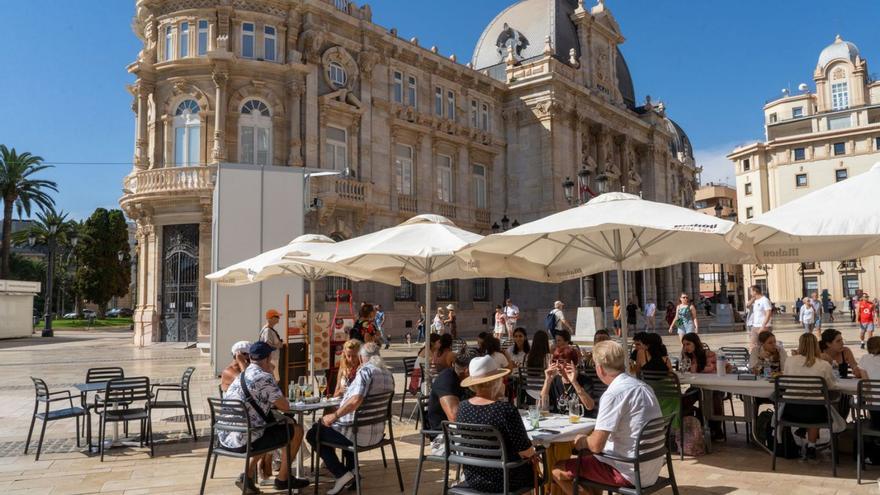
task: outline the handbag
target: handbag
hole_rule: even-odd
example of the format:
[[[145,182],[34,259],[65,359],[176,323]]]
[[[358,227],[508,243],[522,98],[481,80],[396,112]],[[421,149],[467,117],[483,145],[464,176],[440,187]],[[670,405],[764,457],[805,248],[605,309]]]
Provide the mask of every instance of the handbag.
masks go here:
[[[296,422],[279,412],[278,414],[272,409],[268,412],[263,410],[253,397],[246,385],[245,376],[244,378],[245,372],[242,372],[239,376],[240,385],[245,399],[245,402],[253,408],[264,422],[266,427],[283,422]],[[278,417],[279,415],[284,418],[283,420]]]

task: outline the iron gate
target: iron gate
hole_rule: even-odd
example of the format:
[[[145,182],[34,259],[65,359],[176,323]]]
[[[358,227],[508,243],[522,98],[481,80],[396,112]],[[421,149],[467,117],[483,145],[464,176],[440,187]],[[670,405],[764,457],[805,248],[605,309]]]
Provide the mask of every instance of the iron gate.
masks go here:
[[[162,341],[171,342],[193,342],[197,341],[199,268],[198,263],[198,224],[163,226],[163,282],[161,323]]]

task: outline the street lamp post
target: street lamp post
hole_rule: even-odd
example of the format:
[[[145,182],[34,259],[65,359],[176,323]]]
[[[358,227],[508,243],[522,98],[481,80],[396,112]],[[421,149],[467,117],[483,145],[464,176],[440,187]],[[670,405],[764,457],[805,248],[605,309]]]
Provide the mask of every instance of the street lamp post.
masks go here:
[[[571,206],[579,206],[589,201],[592,197],[589,185],[590,181],[591,171],[584,166],[576,173],[577,184],[568,176],[562,183],[563,193],[566,200]],[[591,307],[595,305],[595,299],[592,292],[593,279],[591,275],[579,279],[580,306]],[[599,174],[595,180],[598,194],[606,192],[607,184],[607,176],[604,174]],[[574,190],[577,185],[577,191]]]
[[[720,285],[720,299],[723,304],[728,304],[727,281],[725,271],[724,264],[719,264],[720,278],[721,276]],[[722,215],[723,208],[720,203],[717,203],[714,208],[716,216],[720,218]]]
[[[53,284],[55,264],[55,253],[56,241],[57,225],[50,225],[48,228],[48,246],[49,256],[47,272],[47,282],[45,306],[45,325],[41,335],[43,337],[53,337],[54,333],[52,327],[52,320],[53,316],[52,307],[52,302]]]
[[[491,226],[493,233],[497,233],[507,231],[510,227],[515,228],[519,226],[519,222],[515,219],[511,226],[510,220],[505,213],[500,221],[501,225],[496,222]],[[503,295],[505,303],[510,296],[510,290],[509,277],[504,277],[504,291]]]

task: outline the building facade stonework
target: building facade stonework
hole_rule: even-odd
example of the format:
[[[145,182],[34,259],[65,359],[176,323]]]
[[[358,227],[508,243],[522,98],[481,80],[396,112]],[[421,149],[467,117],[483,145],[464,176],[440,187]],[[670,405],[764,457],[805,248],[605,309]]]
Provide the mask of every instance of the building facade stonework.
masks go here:
[[[568,207],[561,183],[582,169],[590,171],[589,187],[595,192],[601,175],[609,189],[642,194],[644,198],[692,207],[696,169],[689,140],[680,127],[667,117],[662,101],[636,104],[632,80],[619,46],[624,40],[619,25],[603,1],[591,6],[574,0],[524,0],[514,3],[487,26],[467,64],[387,28],[373,24],[371,7],[343,0],[138,0],[134,29],[144,46],[128,69],[137,79],[131,86],[135,124],[134,168],[124,181],[123,209],[137,224],[139,268],[135,322],[136,342],[209,339],[210,288],[204,277],[210,268],[212,192],[216,165],[222,162],[345,170],[344,176],[312,178],[311,191],[321,206],[306,214],[306,231],[346,239],[391,226],[421,212],[445,215],[459,226],[485,235],[503,219],[525,223]],[[557,298],[577,307],[580,299],[603,307],[617,286],[614,275],[586,278],[582,290],[576,282],[550,285],[510,281],[510,295],[523,311],[525,325],[534,329]],[[331,278],[322,282],[324,308],[332,311],[335,289],[353,287],[356,300],[383,303],[395,337],[414,330],[423,289],[405,282],[400,288]],[[494,305],[503,299],[502,280],[439,281],[432,291],[440,305],[456,304],[460,327],[471,334],[489,327]],[[697,265],[686,264],[629,274],[628,289],[635,299],[667,300],[680,291],[697,292]]]
[[[765,140],[736,148],[728,156],[735,168],[739,220],[746,220],[808,193],[867,171],[880,159],[880,81],[873,80],[857,46],[838,37],[820,53],[813,75],[815,91],[804,83],[795,91],[787,89],[764,105]],[[832,301],[840,311],[849,311],[846,299],[863,290],[874,296],[880,288],[877,272],[880,257],[869,257],[864,259],[782,264],[748,265],[744,267],[745,284],[762,286],[776,303],[791,308],[796,299],[815,292]]]

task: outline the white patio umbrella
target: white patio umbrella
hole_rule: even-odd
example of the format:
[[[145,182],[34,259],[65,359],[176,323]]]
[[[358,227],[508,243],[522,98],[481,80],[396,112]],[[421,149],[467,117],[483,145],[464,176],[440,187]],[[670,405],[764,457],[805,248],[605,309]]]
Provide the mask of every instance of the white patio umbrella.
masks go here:
[[[621,302],[625,301],[623,291],[623,271],[660,267],[683,262],[708,262],[741,263],[749,260],[749,255],[732,248],[723,236],[734,227],[732,222],[673,205],[648,201],[631,194],[613,192],[600,195],[581,206],[563,211],[504,232],[491,235],[462,251],[459,256],[471,262],[472,268],[484,276],[496,277],[507,276],[542,282],[560,282],[607,270],[617,270],[618,292]],[[624,322],[623,337],[626,342],[628,329]]]
[[[357,281],[375,277],[359,272],[356,268],[338,267],[328,264],[313,264],[317,261],[325,259],[332,254],[335,241],[327,236],[307,233],[296,238],[286,245],[260,254],[252,258],[240,262],[206,276],[210,280],[222,286],[240,286],[260,282],[277,276],[293,276],[300,277],[309,282],[309,326],[310,345],[309,349],[311,377],[314,380],[314,335],[311,319],[315,313],[315,285],[318,280],[330,276],[341,276]],[[377,280],[391,284],[399,284],[399,278]]]
[[[842,260],[880,254],[880,161],[867,172],[817,190],[782,205],[739,225],[730,236],[733,245],[753,254],[760,263],[775,263]]]

